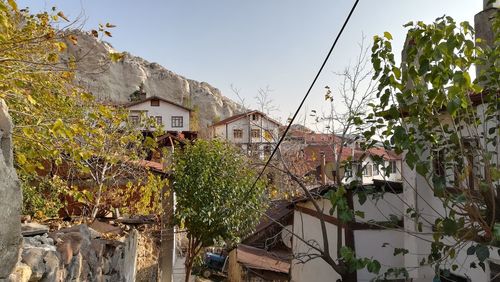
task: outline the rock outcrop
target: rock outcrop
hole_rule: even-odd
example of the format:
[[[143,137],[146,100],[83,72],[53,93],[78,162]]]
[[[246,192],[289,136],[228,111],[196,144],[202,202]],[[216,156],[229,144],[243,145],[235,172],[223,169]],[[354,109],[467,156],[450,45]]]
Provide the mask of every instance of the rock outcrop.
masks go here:
[[[77,45],[68,42],[68,53],[75,59],[77,67],[76,79],[78,84],[86,90],[94,94],[99,100],[119,104],[124,104],[129,102],[130,95],[142,85],[147,96],[158,96],[197,110],[201,129],[216,120],[228,117],[243,111],[243,107],[237,103],[223,96],[218,89],[205,82],[199,82],[182,77],[156,63],[152,63],[125,52],[123,58],[119,62],[111,63],[109,53],[116,52],[107,42],[100,41],[86,33],[75,31],[78,41]]]
[[[17,176],[13,167],[12,141],[11,136],[13,126],[4,101],[0,99],[0,280],[7,279],[13,271],[15,266],[18,261],[22,239],[21,234],[21,213],[22,197],[21,190]]]

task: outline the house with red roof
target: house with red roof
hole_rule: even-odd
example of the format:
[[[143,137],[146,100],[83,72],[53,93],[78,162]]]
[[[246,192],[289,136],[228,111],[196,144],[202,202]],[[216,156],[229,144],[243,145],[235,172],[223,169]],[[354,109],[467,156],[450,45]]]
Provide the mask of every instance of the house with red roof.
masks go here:
[[[253,110],[241,114],[235,115],[215,123],[209,127],[211,138],[221,138],[240,147],[244,151],[251,155],[258,156],[263,160],[264,156],[271,153],[279,137],[279,128],[281,124],[260,111]]]

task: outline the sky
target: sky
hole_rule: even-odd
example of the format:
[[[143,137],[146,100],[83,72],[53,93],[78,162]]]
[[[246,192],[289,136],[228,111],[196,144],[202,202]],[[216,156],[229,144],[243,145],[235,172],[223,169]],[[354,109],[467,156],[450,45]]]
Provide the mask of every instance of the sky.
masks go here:
[[[106,39],[116,50],[129,52],[152,62],[156,62],[168,69],[187,78],[206,82],[221,90],[222,94],[237,101],[237,97],[231,89],[231,85],[238,89],[249,107],[256,107],[255,97],[259,88],[269,87],[271,99],[279,109],[271,114],[283,122],[295,111],[317,72],[352,5],[355,0],[256,0],[248,1],[226,0],[151,0],[147,1],[121,0],[18,0],[19,7],[29,7],[32,12],[47,10],[55,6],[71,19],[81,17],[85,21],[84,29],[96,28],[99,23],[111,23],[118,26],[112,30],[113,37]],[[394,37],[393,48],[399,55],[405,38],[405,29],[401,26],[410,21],[421,20],[428,23],[445,14],[451,16],[457,20],[473,22],[474,15],[482,10],[482,0],[361,0],[305,105],[301,115],[307,117],[312,108],[318,112],[328,111],[329,105],[324,100],[325,86],[336,87],[340,81],[334,72],[340,72],[355,59],[359,52],[358,44],[365,35],[367,45],[371,45],[374,35],[381,35],[388,30]],[[333,90],[334,100],[338,94]]]

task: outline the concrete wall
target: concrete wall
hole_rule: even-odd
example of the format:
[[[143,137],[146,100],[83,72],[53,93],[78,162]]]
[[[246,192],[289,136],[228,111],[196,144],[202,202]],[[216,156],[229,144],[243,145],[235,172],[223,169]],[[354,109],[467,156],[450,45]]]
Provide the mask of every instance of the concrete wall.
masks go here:
[[[169,131],[190,131],[190,112],[185,109],[161,100],[159,106],[151,106],[151,101],[147,100],[142,103],[127,107],[131,111],[131,115],[139,116],[138,112],[144,111],[147,117],[161,116],[164,130]],[[183,127],[172,127],[172,116],[179,116],[183,117]],[[136,111],[138,113],[133,113],[132,111]]]

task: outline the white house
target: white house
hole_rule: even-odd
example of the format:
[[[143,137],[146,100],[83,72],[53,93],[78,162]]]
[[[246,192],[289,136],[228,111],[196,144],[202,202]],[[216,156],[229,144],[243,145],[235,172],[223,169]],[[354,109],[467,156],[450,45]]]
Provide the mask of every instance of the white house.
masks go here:
[[[357,180],[360,185],[367,185],[372,184],[374,180],[398,182],[402,181],[401,173],[402,165],[402,158],[391,150],[387,150],[381,147],[375,147],[364,151],[359,148],[343,147],[341,151],[337,146],[335,154],[333,145],[315,144],[307,145],[302,149],[304,162],[309,164],[311,168],[316,170],[316,176],[320,180],[323,169],[326,177],[325,184],[333,184],[336,180],[335,175],[336,159],[340,157],[340,175],[344,184],[347,184]],[[324,169],[322,164],[324,160]]]
[[[244,151],[262,158],[273,150],[274,146],[278,139],[280,123],[272,119],[263,113],[258,111],[251,111],[236,115],[217,122],[210,126],[210,134],[212,138],[219,138],[227,140],[231,143],[235,144],[241,147]]]
[[[344,245],[354,249],[357,257],[373,258],[379,261],[382,266],[380,273],[384,273],[390,266],[395,268],[404,266],[404,259],[403,255],[393,256],[395,249],[404,247],[404,233],[397,231],[402,229],[404,204],[400,198],[400,191],[396,193],[385,193],[384,198],[368,197],[363,205],[359,204],[358,195],[349,194],[355,210],[363,212],[364,218],[359,217],[353,222],[342,224],[336,214],[330,215],[331,203],[329,199],[323,198],[326,192],[336,188],[332,187],[321,187],[311,191],[316,194],[316,201],[319,205],[326,225],[330,256],[337,261],[337,249]],[[292,237],[292,243],[293,259],[291,264],[290,281],[296,282],[303,281],[319,282],[324,281],[340,281],[341,277],[333,268],[320,258],[308,259],[318,253],[304,242],[312,243],[323,250],[323,236],[319,218],[321,214],[315,208],[312,201],[306,199],[295,204],[293,222],[293,232],[302,238]],[[376,275],[367,271],[365,268],[356,272],[357,281],[373,281]],[[337,239],[339,227],[342,235],[341,246],[338,245]],[[393,228],[382,227],[392,223]],[[399,279],[402,277],[386,277],[390,279]]]
[[[147,98],[132,102],[126,105],[126,108],[130,111],[129,118],[131,122],[139,123],[142,117],[150,118],[154,118],[158,124],[163,125],[163,129],[166,131],[190,131],[190,115],[191,109],[160,97],[152,96]]]

